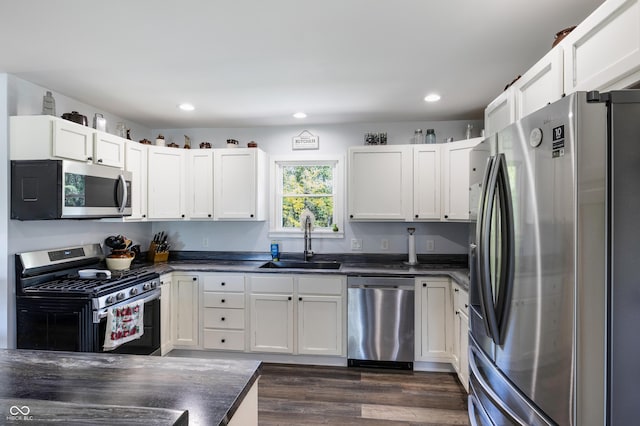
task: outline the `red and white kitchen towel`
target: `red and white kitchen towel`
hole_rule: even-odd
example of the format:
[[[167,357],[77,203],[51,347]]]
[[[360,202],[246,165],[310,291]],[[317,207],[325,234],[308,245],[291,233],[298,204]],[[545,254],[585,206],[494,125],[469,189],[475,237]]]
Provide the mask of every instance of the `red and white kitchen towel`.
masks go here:
[[[113,307],[108,309],[105,335],[104,350],[107,351],[115,349],[122,344],[140,338],[144,332],[143,316],[144,318],[144,304],[141,302],[135,302],[119,307]]]

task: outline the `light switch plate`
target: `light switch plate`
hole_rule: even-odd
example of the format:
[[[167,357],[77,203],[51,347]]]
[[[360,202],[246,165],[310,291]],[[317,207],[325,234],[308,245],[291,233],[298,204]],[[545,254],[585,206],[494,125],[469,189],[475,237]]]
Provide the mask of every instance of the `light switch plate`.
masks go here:
[[[361,251],[362,249],[363,244],[363,240],[361,239],[352,239],[351,242],[351,250],[354,251]]]

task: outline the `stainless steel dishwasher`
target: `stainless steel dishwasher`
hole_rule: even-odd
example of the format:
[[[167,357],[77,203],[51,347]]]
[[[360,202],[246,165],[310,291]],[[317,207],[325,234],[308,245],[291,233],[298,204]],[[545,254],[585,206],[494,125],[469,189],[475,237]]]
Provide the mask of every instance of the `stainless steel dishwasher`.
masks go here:
[[[414,360],[414,278],[349,276],[347,280],[348,288],[348,363],[350,367],[361,366],[382,367],[412,369]]]

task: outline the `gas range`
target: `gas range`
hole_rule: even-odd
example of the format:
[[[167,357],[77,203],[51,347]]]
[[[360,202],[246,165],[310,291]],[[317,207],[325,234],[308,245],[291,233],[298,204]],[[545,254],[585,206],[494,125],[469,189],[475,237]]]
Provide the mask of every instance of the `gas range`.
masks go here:
[[[110,271],[106,269],[102,247],[98,244],[16,254],[16,296],[18,336],[18,348],[60,350],[100,351],[108,310],[131,304],[144,304],[145,320],[145,330],[150,327],[149,335],[157,336],[147,347],[126,353],[153,353],[159,344],[159,301],[161,293],[158,274],[143,266],[132,265],[132,269],[123,271]],[[68,324],[58,330],[50,328],[61,322],[63,317]],[[78,342],[68,343],[69,335],[80,335]],[[40,318],[46,318],[45,323],[39,325]],[[135,348],[136,342],[128,345]]]

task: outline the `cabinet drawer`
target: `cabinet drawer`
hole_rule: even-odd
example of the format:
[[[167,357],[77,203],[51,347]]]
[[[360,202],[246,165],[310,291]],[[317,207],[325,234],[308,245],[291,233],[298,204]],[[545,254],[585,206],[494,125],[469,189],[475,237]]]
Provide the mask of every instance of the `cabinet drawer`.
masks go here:
[[[203,307],[222,308],[238,308],[243,309],[245,305],[244,293],[227,293],[209,292],[205,292],[204,295]]]
[[[245,350],[245,331],[223,330],[204,330],[204,337],[203,348],[208,349],[237,350],[241,351]]]
[[[204,276],[204,287],[203,285],[204,291],[218,291],[243,292],[245,288],[244,281],[244,275],[216,275]]]
[[[245,309],[234,309],[212,308],[204,308],[204,327],[209,328],[244,329],[245,325]]]
[[[298,276],[298,293],[301,294],[335,295],[341,295],[345,284],[341,277]]]
[[[293,281],[293,277],[284,275],[261,275],[259,276],[255,275],[250,277],[251,283],[251,293],[282,293],[289,294],[293,293],[294,282]]]

